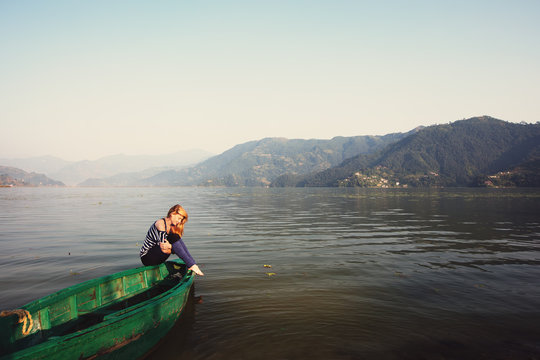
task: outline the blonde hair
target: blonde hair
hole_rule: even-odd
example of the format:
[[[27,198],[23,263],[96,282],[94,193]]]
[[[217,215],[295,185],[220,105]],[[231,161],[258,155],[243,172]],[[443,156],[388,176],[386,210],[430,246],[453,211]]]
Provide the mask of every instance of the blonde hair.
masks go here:
[[[183,216],[183,218],[178,225],[174,226],[171,226],[171,232],[175,233],[181,237],[183,236],[184,229],[184,225],[188,220],[188,215],[184,208],[181,205],[177,204],[170,208],[167,214],[167,217],[169,217],[173,214],[178,214],[182,216]]]

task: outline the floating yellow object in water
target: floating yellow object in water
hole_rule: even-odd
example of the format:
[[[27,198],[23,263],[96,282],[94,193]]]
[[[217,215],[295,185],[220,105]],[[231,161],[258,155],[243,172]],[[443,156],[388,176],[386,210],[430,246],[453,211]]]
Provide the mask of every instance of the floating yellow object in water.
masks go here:
[[[277,274],[275,273],[269,272],[267,273],[266,274],[266,275],[271,276],[273,276]]]
[[[268,265],[267,264],[263,265],[265,268],[272,268],[272,265]]]

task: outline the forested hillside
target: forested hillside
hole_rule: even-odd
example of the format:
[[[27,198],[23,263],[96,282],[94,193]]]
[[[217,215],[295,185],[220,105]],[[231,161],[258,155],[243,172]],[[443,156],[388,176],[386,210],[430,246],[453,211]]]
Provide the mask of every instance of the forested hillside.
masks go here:
[[[275,180],[272,186],[442,186],[469,186],[486,185],[484,177],[512,169],[520,169],[520,165],[540,158],[540,124],[514,124],[484,116],[447,124],[427,127],[371,155],[361,155],[345,160],[338,166],[306,176],[299,177],[287,174]],[[526,168],[529,173],[528,179],[531,179],[531,164]]]
[[[329,140],[310,139],[312,140],[276,138],[267,138],[238,145],[220,155],[211,158],[193,167],[186,169],[165,171],[139,182],[140,185],[159,186],[192,185],[217,186],[267,186],[277,177],[285,173],[296,174],[304,174],[316,171],[320,171],[336,165],[345,159],[360,154],[372,153],[406,136],[406,134],[398,133],[382,136],[337,137]]]

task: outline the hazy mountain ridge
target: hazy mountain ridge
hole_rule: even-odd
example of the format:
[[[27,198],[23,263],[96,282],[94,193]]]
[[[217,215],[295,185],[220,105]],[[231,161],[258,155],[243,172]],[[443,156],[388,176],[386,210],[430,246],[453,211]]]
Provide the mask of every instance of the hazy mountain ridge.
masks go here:
[[[54,173],[69,165],[73,163],[53,156],[37,156],[39,157],[19,158],[0,158],[0,165],[5,166],[17,168],[24,171],[29,172],[34,172],[38,173],[49,174]]]
[[[18,159],[0,159],[0,164],[15,167],[30,172],[40,172],[51,178],[59,180],[68,185],[76,185],[88,179],[105,178],[117,176],[123,173],[135,173],[142,172],[141,178],[147,177],[155,174],[149,169],[154,168],[167,168],[172,167],[179,168],[192,165],[209,158],[212,154],[203,150],[194,149],[196,150],[185,150],[170,154],[158,155],[128,155],[120,154],[108,156],[95,160],[67,161],[51,156],[47,156]]]
[[[43,174],[32,172],[27,172],[23,170],[13,167],[4,166],[0,166],[0,186],[65,186],[63,183],[49,178]]]
[[[397,133],[380,136],[337,137],[327,140],[311,139],[307,140],[301,139],[267,138],[238,145],[193,167],[180,170],[171,170],[157,174],[141,182],[140,185],[153,186],[190,186],[195,185],[218,186],[268,186],[273,179],[285,173],[303,174],[324,169],[338,164],[348,157],[363,153],[369,153],[379,149],[406,136],[406,134]]]
[[[88,179],[105,178],[115,176],[124,173],[132,173],[146,171],[150,168],[163,167],[186,167],[197,163],[209,157],[211,153],[201,150],[188,150],[170,154],[158,155],[126,155],[122,154],[114,155],[102,158],[95,161],[81,161],[66,167],[60,171],[50,175],[52,177],[64,180],[70,184],[78,184]]]
[[[116,187],[131,186],[140,186],[140,182],[159,173],[173,169],[162,167],[158,167],[156,168],[149,168],[141,171],[135,172],[130,172],[117,174],[109,177],[101,178],[89,178],[82,182],[77,185],[83,187],[103,187],[112,186]]]
[[[285,175],[275,180],[272,186],[381,186],[385,187],[396,186],[478,186],[486,176],[513,168],[519,168],[520,164],[540,158],[540,124],[514,124],[486,116],[440,125],[427,127],[397,142],[374,154],[357,156],[346,160],[338,166],[316,173],[301,177]]]

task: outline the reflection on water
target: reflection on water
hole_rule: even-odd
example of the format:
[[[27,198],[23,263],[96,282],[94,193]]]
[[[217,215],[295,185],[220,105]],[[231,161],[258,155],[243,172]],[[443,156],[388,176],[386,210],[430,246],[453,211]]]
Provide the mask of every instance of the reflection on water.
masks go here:
[[[532,358],[540,356],[540,288],[537,283],[540,276],[540,190],[458,189],[449,190],[279,189],[130,188],[126,189],[0,189],[0,240],[3,250],[0,256],[0,307],[13,308],[46,294],[81,281],[139,265],[138,250],[149,225],[175,203],[180,201],[191,215],[184,238],[194,257],[198,260],[207,276],[196,279],[196,295],[202,297],[148,358],[173,359],[305,359],[502,358]]]

